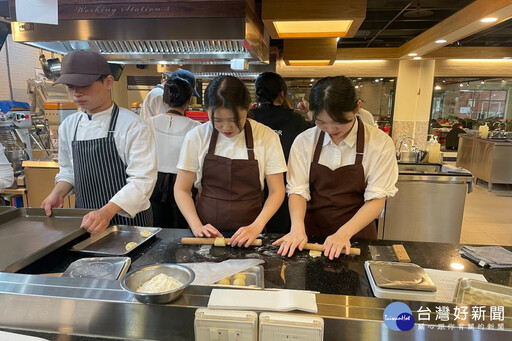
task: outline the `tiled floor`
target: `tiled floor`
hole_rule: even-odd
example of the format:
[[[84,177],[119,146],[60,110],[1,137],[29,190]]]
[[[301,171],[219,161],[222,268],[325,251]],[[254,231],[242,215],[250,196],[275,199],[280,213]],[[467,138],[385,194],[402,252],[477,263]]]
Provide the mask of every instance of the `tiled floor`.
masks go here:
[[[487,191],[487,183],[479,183],[473,186],[473,192],[466,196],[466,200],[460,240],[461,244],[510,245],[512,245],[512,185],[495,185],[492,192]]]

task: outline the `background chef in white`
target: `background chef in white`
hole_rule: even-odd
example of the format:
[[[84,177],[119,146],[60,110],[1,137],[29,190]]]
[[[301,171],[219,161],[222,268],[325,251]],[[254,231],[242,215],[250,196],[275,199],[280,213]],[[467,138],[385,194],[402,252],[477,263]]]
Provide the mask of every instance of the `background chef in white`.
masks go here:
[[[51,215],[51,209],[63,206],[64,197],[74,188],[76,195],[76,207],[96,209],[83,217],[82,226],[93,235],[104,230],[110,223],[145,226],[152,226],[152,217],[149,199],[156,181],[157,169],[156,149],[153,134],[149,126],[139,117],[127,109],[120,108],[111,100],[111,89],[114,83],[107,61],[100,55],[91,51],[75,51],[65,56],[62,61],[61,75],[56,82],[66,84],[68,93],[73,100],[82,110],[68,117],[59,128],[59,160],[60,170],[56,177],[56,184],[52,192],[42,203],[47,215]]]

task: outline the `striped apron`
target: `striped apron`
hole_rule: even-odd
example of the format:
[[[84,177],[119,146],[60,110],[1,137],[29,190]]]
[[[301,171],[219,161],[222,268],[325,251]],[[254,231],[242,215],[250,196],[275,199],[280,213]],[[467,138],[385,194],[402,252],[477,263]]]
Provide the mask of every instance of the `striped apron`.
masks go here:
[[[75,203],[75,208],[99,209],[108,203],[113,196],[126,185],[128,176],[126,172],[127,167],[118,154],[115,143],[114,136],[115,129],[119,112],[118,106],[114,103],[107,137],[89,140],[77,141],[76,138],[79,122],[76,127],[72,143],[72,150],[74,167],[75,187],[76,198]],[[139,213],[133,218],[128,218],[116,214],[110,222],[110,225],[115,225],[152,226],[153,221],[151,208]]]

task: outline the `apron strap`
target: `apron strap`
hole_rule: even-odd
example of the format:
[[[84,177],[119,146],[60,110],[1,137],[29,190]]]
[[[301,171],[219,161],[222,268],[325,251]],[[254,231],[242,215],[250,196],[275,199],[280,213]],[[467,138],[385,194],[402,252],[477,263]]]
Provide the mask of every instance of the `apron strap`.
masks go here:
[[[248,158],[249,160],[253,160],[255,159],[254,150],[254,144],[252,131],[251,126],[249,122],[249,120],[247,120],[245,125],[244,127],[244,131],[246,143],[246,147],[248,152]],[[216,145],[218,137],[218,131],[214,126],[208,150],[208,154],[213,155],[214,155]]]
[[[114,103],[114,106],[112,112],[111,119],[110,121],[108,134],[111,135],[114,133],[117,121],[119,110],[119,109],[116,103]]]
[[[171,113],[181,116],[186,116],[181,112],[173,109],[169,109],[167,112],[167,113]]]
[[[315,148],[313,160],[313,163],[318,163],[322,148],[325,135],[325,131],[321,131]]]
[[[356,147],[356,155],[355,164],[362,164],[362,161],[364,153],[364,140],[365,136],[364,125],[361,120],[358,116],[356,116],[358,123],[358,129]]]
[[[253,160],[255,159],[254,150],[254,144],[252,130],[249,120],[247,120],[245,125],[244,127],[244,131],[246,143],[246,147],[248,152],[248,158],[249,160]]]

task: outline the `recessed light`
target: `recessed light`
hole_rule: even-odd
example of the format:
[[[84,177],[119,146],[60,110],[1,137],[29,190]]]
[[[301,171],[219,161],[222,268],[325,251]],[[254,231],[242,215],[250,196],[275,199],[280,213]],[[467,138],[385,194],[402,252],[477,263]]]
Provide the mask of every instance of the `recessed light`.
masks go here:
[[[489,23],[497,21],[498,19],[494,17],[488,17],[490,18],[485,18],[481,19],[481,22],[485,23]]]
[[[412,59],[417,60],[421,60],[422,58],[423,57],[417,56]]]
[[[417,56],[417,53],[409,53],[408,56],[415,57],[413,56]]]
[[[444,39],[438,39],[440,40],[436,40],[435,43],[440,44],[446,43],[448,41]]]

